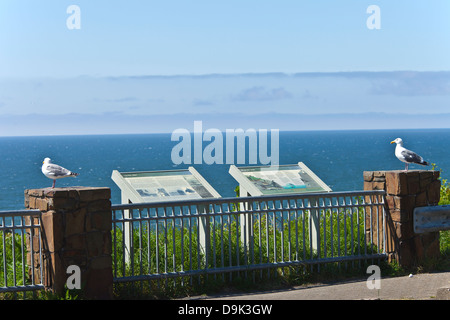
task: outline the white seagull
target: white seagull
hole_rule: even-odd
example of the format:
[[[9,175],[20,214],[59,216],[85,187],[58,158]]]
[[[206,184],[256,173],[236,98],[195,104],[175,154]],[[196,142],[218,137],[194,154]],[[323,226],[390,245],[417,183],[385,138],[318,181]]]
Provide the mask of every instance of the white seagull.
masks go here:
[[[392,141],[391,140],[391,144],[396,143],[395,154],[397,158],[401,161],[405,163],[405,172],[408,171],[409,164],[411,163],[420,164],[418,165],[428,166],[429,164],[428,162],[424,161],[424,159],[420,156],[414,152],[407,149],[403,147],[403,140],[400,138],[398,138]]]
[[[60,166],[52,163],[50,157],[49,159],[48,157],[44,159],[43,164],[41,169],[43,174],[48,178],[53,180],[53,183],[52,188],[55,188],[56,179],[58,179],[66,177],[75,177],[79,175],[78,173],[75,173]]]

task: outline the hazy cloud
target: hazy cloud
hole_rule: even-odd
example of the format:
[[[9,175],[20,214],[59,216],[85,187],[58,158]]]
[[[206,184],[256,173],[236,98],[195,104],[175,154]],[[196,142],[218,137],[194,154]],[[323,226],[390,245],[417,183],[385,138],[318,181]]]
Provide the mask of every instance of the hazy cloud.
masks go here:
[[[135,102],[139,100],[138,98],[134,97],[124,97],[120,98],[108,99],[104,99],[94,98],[95,103],[96,102],[100,102],[115,103]]]
[[[417,72],[404,72],[402,73],[392,73],[390,77],[380,78],[373,80],[370,93],[378,95],[418,96],[443,95],[450,95],[450,73],[444,72],[425,72],[421,73]]]
[[[292,98],[292,94],[283,88],[267,89],[262,86],[256,86],[251,88],[243,90],[235,96],[232,97],[232,100],[237,101],[270,101],[288,99]]]
[[[196,106],[213,106],[214,104],[213,102],[208,100],[202,99],[196,99],[193,101],[193,105]]]
[[[314,95],[307,89],[303,92],[302,97],[304,99],[318,99],[319,97],[315,95]]]

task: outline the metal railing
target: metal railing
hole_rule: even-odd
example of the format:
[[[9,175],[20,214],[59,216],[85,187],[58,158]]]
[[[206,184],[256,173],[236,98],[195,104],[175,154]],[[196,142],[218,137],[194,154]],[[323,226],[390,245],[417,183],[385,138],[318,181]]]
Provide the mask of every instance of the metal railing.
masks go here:
[[[278,268],[347,262],[385,258],[385,218],[384,201],[385,191],[336,192],[316,194],[207,199],[187,201],[113,205],[113,276],[115,282],[139,281],[174,278],[183,281],[187,277],[202,276],[212,274],[228,274],[231,280],[233,274],[252,271],[262,277],[264,269],[271,270]]]
[[[40,221],[41,212],[38,210],[19,210],[15,211],[0,211],[0,293],[41,290],[43,286],[41,282],[42,276],[42,270],[39,268],[42,264],[42,251]],[[31,248],[30,252],[27,248]]]

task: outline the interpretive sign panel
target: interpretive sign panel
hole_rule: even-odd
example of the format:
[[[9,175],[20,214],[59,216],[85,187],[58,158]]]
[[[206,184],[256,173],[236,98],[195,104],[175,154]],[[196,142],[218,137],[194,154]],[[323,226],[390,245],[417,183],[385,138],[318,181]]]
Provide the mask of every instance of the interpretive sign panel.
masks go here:
[[[122,191],[122,197],[126,197],[132,202],[155,202],[200,199],[205,198],[216,198],[220,196],[214,189],[192,166],[184,170],[137,172],[131,172],[121,173],[117,171],[113,171],[112,178]]]
[[[332,190],[319,178],[303,163],[300,162],[295,165],[281,165],[277,167],[268,166],[266,167],[237,167],[233,165],[230,168],[230,173],[251,196],[297,193],[324,192],[328,192]]]

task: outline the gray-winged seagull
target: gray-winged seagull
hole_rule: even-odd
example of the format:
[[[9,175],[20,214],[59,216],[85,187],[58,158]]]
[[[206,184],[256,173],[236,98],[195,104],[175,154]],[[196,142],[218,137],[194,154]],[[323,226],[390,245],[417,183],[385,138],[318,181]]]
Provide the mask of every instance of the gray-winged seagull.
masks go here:
[[[391,144],[396,143],[395,154],[397,158],[401,161],[405,163],[405,171],[408,171],[409,164],[411,163],[420,164],[418,165],[428,166],[429,164],[428,162],[424,161],[424,159],[420,156],[414,152],[407,149],[403,147],[403,140],[400,138],[394,139],[396,140],[391,141]]]
[[[56,187],[55,186],[56,180],[57,179],[68,177],[75,177],[79,175],[78,173],[75,173],[60,166],[52,163],[50,158],[45,158],[41,169],[43,174],[48,178],[53,180],[53,183],[52,188]]]

